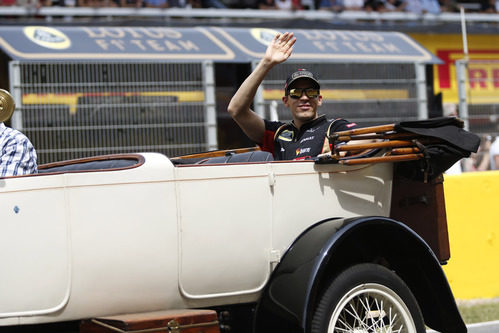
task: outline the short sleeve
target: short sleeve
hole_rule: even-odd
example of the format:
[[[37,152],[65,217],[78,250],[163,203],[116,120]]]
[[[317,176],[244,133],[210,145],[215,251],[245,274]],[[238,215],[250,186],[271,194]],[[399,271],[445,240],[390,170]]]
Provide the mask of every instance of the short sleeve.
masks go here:
[[[260,143],[256,143],[260,146],[261,150],[266,151],[272,153],[274,153],[274,141],[275,135],[278,129],[284,125],[284,123],[275,121],[269,121],[264,119],[265,127],[265,131],[263,141]]]

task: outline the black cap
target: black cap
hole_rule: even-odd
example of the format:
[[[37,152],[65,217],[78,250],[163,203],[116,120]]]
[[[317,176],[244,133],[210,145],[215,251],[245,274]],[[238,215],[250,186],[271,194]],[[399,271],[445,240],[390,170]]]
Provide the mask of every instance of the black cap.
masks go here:
[[[320,89],[320,85],[319,82],[312,72],[309,71],[305,69],[298,69],[297,71],[293,73],[287,78],[284,89],[286,94],[286,96],[289,91],[289,89],[293,82],[294,82],[299,79],[304,78],[308,79],[313,81],[316,86]]]

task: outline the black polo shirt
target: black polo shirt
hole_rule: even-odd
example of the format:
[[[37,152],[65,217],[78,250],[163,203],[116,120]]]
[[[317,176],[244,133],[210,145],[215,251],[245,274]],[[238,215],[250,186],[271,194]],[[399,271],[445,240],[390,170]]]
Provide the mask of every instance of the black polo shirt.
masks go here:
[[[315,119],[302,125],[300,129],[296,128],[293,123],[276,122],[265,120],[265,133],[263,143],[258,143],[263,151],[271,152],[276,160],[285,160],[304,159],[317,156],[322,153],[329,152],[330,148],[327,138],[328,133],[352,129],[357,127],[356,124],[340,118],[332,120],[327,120],[324,114]]]

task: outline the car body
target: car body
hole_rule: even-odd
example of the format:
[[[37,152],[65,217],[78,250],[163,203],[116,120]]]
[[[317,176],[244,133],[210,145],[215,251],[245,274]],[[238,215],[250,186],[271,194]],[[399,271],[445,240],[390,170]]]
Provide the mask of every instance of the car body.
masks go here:
[[[377,163],[357,165],[321,164],[313,160],[295,161],[272,161],[268,157],[240,162],[228,161],[229,152],[214,158],[209,155],[174,159],[158,153],[111,155],[41,165],[39,174],[0,179],[0,253],[3,272],[0,276],[0,325],[5,326],[74,321],[106,315],[143,312],[167,309],[198,308],[228,309],[241,304],[250,304],[255,331],[262,332],[280,327],[289,332],[310,331],[313,313],[321,293],[330,278],[353,265],[361,263],[382,263],[405,281],[418,301],[427,325],[446,331],[460,332],[464,327],[440,264],[448,260],[445,245],[436,243],[405,223],[394,219],[395,181],[394,163]],[[446,237],[446,225],[428,233]],[[234,155],[253,157],[264,152],[250,151]],[[436,210],[431,201],[427,209]],[[436,221],[426,221],[426,225],[435,225]]]

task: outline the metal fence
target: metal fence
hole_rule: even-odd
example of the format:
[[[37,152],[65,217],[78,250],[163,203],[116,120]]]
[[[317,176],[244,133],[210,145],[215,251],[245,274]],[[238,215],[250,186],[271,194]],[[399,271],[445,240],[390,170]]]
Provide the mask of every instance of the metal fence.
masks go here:
[[[194,63],[156,63],[142,62],[134,63],[58,62],[24,62],[14,61],[9,64],[10,89],[16,101],[17,108],[12,119],[12,126],[23,131],[31,140],[36,148],[41,163],[105,154],[144,151],[153,151],[175,156],[218,148],[215,96],[214,67],[212,62]],[[321,93],[324,97],[320,112],[331,118],[341,117],[365,126],[428,118],[426,89],[425,64],[384,63],[376,64],[352,63],[298,63],[289,61],[272,69],[258,91],[255,100],[255,111],[267,119],[291,120],[291,115],[282,103],[283,88],[286,77],[298,68],[306,68],[318,74],[321,84]]]
[[[353,121],[363,126],[370,126],[406,120],[424,119],[428,117],[425,70],[423,64],[401,64],[325,63],[297,63],[287,62],[271,70],[258,93],[255,105],[255,111],[267,118],[285,121],[291,120],[291,115],[281,101],[283,93],[285,79],[293,72],[300,68],[305,68],[317,74],[321,85],[321,93],[323,97],[323,103],[318,112],[332,119],[340,117]]]
[[[468,129],[473,132],[485,136],[499,136],[499,98],[497,95],[497,89],[499,86],[499,60],[462,60],[456,62],[459,98],[459,105],[458,114],[465,122]]]
[[[12,119],[12,126],[21,130],[30,138],[37,150],[40,163],[104,154],[143,151],[154,151],[173,156],[217,148],[216,135],[216,122],[214,104],[214,84],[212,63],[64,63],[33,62],[24,63],[10,62],[10,74],[11,90],[16,102],[16,111]]]

